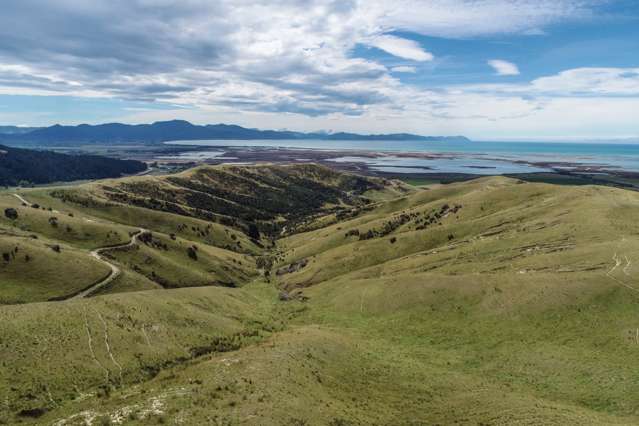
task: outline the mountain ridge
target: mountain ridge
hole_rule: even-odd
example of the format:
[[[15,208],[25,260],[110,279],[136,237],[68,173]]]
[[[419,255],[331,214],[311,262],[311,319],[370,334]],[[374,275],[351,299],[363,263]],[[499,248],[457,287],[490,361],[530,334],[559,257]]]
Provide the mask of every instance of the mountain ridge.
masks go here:
[[[75,142],[99,143],[104,142],[112,143],[135,142],[156,143],[180,140],[200,140],[215,139],[238,140],[274,140],[278,139],[295,140],[384,140],[403,141],[407,140],[428,142],[441,141],[470,141],[465,136],[426,136],[407,133],[373,134],[368,135],[346,132],[333,133],[315,132],[308,133],[302,132],[252,129],[230,124],[218,124],[196,125],[184,120],[171,120],[169,121],[160,121],[149,124],[139,124],[133,125],[118,123],[107,123],[96,125],[82,124],[75,126],[66,126],[58,124],[48,127],[35,129],[27,133],[18,134],[0,132],[0,142],[7,143],[42,143],[49,144]]]
[[[29,127],[15,126],[10,125],[6,126],[0,126],[0,135],[6,135],[25,134],[35,130],[39,129],[39,127]]]

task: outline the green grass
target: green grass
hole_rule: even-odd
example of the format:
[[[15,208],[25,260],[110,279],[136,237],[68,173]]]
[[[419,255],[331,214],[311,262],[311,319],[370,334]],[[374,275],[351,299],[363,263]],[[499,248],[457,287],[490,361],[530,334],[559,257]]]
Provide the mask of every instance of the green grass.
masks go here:
[[[104,422],[208,424],[310,425],[407,424],[638,424],[636,398],[639,388],[634,359],[639,348],[637,315],[639,248],[639,193],[606,187],[549,185],[504,178],[484,178],[421,190],[384,189],[375,203],[341,219],[332,210],[288,230],[273,249],[259,251],[273,260],[268,283],[262,280],[252,254],[204,243],[183,235],[171,239],[160,223],[153,229],[156,243],[110,253],[125,273],[98,297],[77,301],[0,307],[0,394],[8,395],[4,419],[47,424],[64,419],[77,425],[92,417]],[[232,280],[245,284],[240,288],[200,287],[134,292],[158,285],[148,278],[151,271],[180,286],[196,286]],[[187,257],[186,246],[198,244],[198,261]],[[374,231],[371,238],[361,239],[349,231]],[[292,301],[277,301],[282,288],[291,293]],[[40,417],[28,417],[30,410],[41,408]],[[294,264],[293,272],[275,273]],[[95,358],[87,345],[91,335]],[[93,210],[74,206],[83,214]]]
[[[3,364],[0,391],[9,401],[9,412],[16,412],[32,409],[53,410],[60,406],[90,395],[92,402],[97,395],[154,377],[159,371],[172,365],[178,366],[212,350],[221,342],[228,347],[236,347],[264,337],[280,326],[280,319],[271,317],[270,310],[276,298],[273,290],[262,285],[256,285],[243,289],[226,289],[213,287],[166,291],[162,290],[112,295],[77,301],[9,306],[0,310],[0,356]],[[27,364],[25,360],[38,360]]]
[[[134,271],[124,269],[121,274],[108,285],[101,288],[91,295],[93,296],[122,293],[140,291],[163,289],[160,285],[147,278],[143,275]]]
[[[142,244],[127,250],[112,251],[110,256],[129,270],[135,271],[166,288],[203,286],[207,285],[238,286],[248,282],[257,276],[255,261],[253,257],[205,245],[196,245],[191,241],[178,238],[174,240],[164,235],[154,233],[153,244]],[[193,246],[197,247],[196,255],[197,259],[190,258],[186,250]]]
[[[83,249],[86,254],[86,264],[89,268],[97,262],[89,256],[89,250],[129,243],[132,234],[142,228],[153,232],[157,245],[137,244],[134,248],[111,250],[107,254],[123,273],[105,288],[100,289],[99,294],[145,290],[160,287],[182,287],[211,285],[240,286],[253,280],[258,274],[254,257],[262,255],[271,243],[269,233],[277,235],[287,221],[293,226],[322,226],[323,217],[336,222],[336,212],[362,207],[368,201],[362,195],[381,201],[412,191],[400,183],[337,173],[325,167],[301,165],[300,166],[202,167],[171,176],[145,176],[18,191],[30,204],[24,207],[13,190],[0,192],[0,211],[14,207],[18,212],[18,219],[0,218],[0,225],[13,232],[19,232],[56,242],[77,250],[68,252],[80,257]],[[42,296],[29,276],[10,269],[11,286],[7,285],[6,295],[0,290],[0,301],[38,301],[50,296],[61,297],[96,283],[95,274],[85,274],[84,280],[70,266],[79,264],[77,259],[66,258],[64,253],[59,258],[56,274],[45,286],[51,290]],[[256,223],[262,228],[262,241],[253,240],[247,235],[249,226]],[[36,277],[50,274],[51,268],[32,263],[32,274]],[[196,261],[187,255],[188,247],[197,247],[198,253]],[[311,218],[307,220],[302,216],[307,209]],[[58,281],[68,273],[70,280]],[[20,300],[16,298],[18,290],[22,291]]]
[[[631,188],[636,189],[639,184],[639,180],[630,176],[619,176],[612,174],[589,174],[585,173],[581,174],[569,173],[571,174],[549,173],[541,172],[539,173],[527,173],[510,175],[511,177],[527,181],[527,182],[548,183],[558,185],[600,185],[624,188]]]
[[[439,179],[432,179],[424,177],[404,178],[398,177],[398,179],[400,179],[404,182],[410,185],[419,187],[422,186],[426,186],[441,183]]]
[[[60,241],[78,248],[89,249],[126,242],[129,240],[128,232],[137,229],[116,223],[99,220],[93,217],[80,214],[77,209],[69,209],[64,206],[57,206],[50,197],[37,190],[39,192],[20,191],[30,203],[36,203],[41,207],[37,209],[30,207],[24,207],[21,202],[10,193],[0,193],[0,212],[4,212],[5,208],[16,208],[19,216],[17,220],[11,220],[2,215],[0,219],[0,226],[11,227],[26,233],[33,233],[54,240]]]
[[[39,239],[34,239],[25,234],[17,234],[13,232],[0,230],[0,254],[4,257],[0,258],[0,304],[10,304],[36,302],[62,297],[73,294],[101,280],[110,274],[110,268],[94,259],[87,256],[85,252],[66,245],[61,245],[58,253],[51,248],[58,242]]]

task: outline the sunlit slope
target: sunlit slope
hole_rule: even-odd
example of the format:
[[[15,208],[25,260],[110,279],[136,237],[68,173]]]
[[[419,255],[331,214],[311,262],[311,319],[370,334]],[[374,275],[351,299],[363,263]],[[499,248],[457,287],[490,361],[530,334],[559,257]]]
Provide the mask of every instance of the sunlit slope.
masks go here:
[[[0,224],[9,232],[21,232],[78,250],[76,259],[66,250],[58,257],[48,252],[46,257],[56,260],[55,269],[59,276],[69,275],[63,284],[52,275],[52,281],[35,283],[15,268],[4,269],[11,277],[11,286],[0,287],[0,300],[29,302],[68,297],[96,282],[94,274],[87,273],[84,279],[73,271],[85,249],[84,268],[97,270],[103,278],[109,267],[90,256],[90,250],[123,245],[100,253],[121,270],[117,277],[99,290],[100,294],[127,291],[212,285],[240,286],[251,281],[260,273],[255,260],[270,248],[275,237],[300,227],[316,227],[339,220],[341,214],[373,204],[368,195],[377,199],[393,197],[414,190],[400,183],[340,173],[318,165],[201,167],[178,174],[159,177],[145,176],[100,181],[79,185],[4,192],[0,196],[0,210],[16,209],[17,218],[1,217]],[[28,265],[36,278],[50,274],[53,266],[48,269],[35,262]],[[133,236],[140,232],[147,237],[132,242]],[[40,291],[37,286],[48,288],[46,292]],[[16,289],[23,290],[19,298]]]
[[[33,238],[34,235],[0,228],[0,288],[0,304],[13,304],[54,299],[61,296],[73,294],[105,278],[110,272],[109,268],[95,259],[86,255],[85,251],[76,249],[70,246],[41,238]]]
[[[250,342],[259,340],[280,327],[280,322],[270,314],[272,304],[276,300],[272,290],[260,285],[246,290],[214,287],[141,292],[107,296],[75,301],[7,306],[0,309],[0,391],[5,401],[1,413],[5,422],[15,414],[22,420],[36,419],[46,412],[60,407],[74,400],[92,399],[95,403],[112,391],[153,377],[161,370],[187,363],[209,352],[235,349]]]
[[[64,188],[65,193],[91,194],[77,202],[56,198],[58,189],[21,190],[21,196],[28,201],[27,206],[11,193],[0,195],[0,213],[8,209],[15,209],[18,218],[1,217],[0,224],[5,234],[0,240],[1,252],[10,255],[9,261],[0,261],[0,275],[4,277],[0,286],[0,301],[6,304],[37,301],[69,297],[81,290],[89,287],[110,275],[110,267],[90,254],[93,249],[123,245],[131,241],[132,235],[142,229],[150,236],[129,247],[103,251],[104,255],[123,272],[101,292],[112,292],[193,286],[214,285],[235,286],[244,284],[257,275],[254,259],[248,255],[259,253],[262,249],[239,230],[197,219],[153,211],[125,205],[113,204],[101,210],[100,198],[92,195],[86,187]]]
[[[375,199],[324,204],[305,219],[283,215],[276,220],[280,236],[272,249],[270,237],[255,244],[256,256],[235,246],[232,250],[199,241],[184,233],[170,236],[173,223],[155,231],[150,243],[111,254],[133,281],[147,287],[153,275],[172,280],[214,278],[218,286],[114,294],[82,301],[2,307],[2,383],[12,383],[6,418],[41,424],[123,423],[302,425],[412,424],[639,424],[637,365],[639,353],[638,292],[639,238],[639,193],[595,186],[571,187],[527,183],[505,178],[487,178],[413,192],[381,187]],[[128,212],[127,204],[107,200],[99,187],[72,188],[113,206],[85,207],[68,199],[62,204],[84,211]],[[183,254],[192,243],[197,245],[198,262],[207,273],[200,273]],[[220,288],[232,275],[251,283],[238,288]],[[229,225],[237,240],[251,242],[244,232]],[[62,365],[80,373],[69,376]],[[32,367],[34,358],[48,360]],[[61,341],[62,350],[54,349],[53,342]]]
[[[311,308],[305,322],[345,331],[364,342],[374,360],[381,361],[414,391],[388,398],[407,423],[415,419],[434,423],[543,424],[632,424],[638,422],[634,395],[639,392],[639,383],[634,372],[639,349],[637,313],[639,286],[636,265],[639,249],[636,221],[639,216],[639,193],[600,187],[567,188],[490,178],[411,196],[336,227],[291,237],[283,241],[283,265],[307,259],[309,263],[298,271],[279,275],[277,279],[291,290],[301,286]],[[421,231],[412,220],[387,235],[360,241],[355,237],[344,237],[350,229],[379,229],[399,214],[440,211],[442,204],[463,206]],[[421,413],[405,413],[412,404],[420,405]],[[366,387],[369,396],[375,388]]]
[[[63,243],[69,244],[81,249],[93,249],[99,247],[123,243],[129,240],[128,232],[136,230],[137,228],[113,222],[98,220],[88,215],[82,215],[78,210],[57,202],[48,195],[48,190],[24,190],[20,192],[28,202],[27,206],[14,195],[18,192],[6,192],[0,193],[0,226],[7,228],[13,228],[22,232],[33,234]],[[8,208],[15,208],[18,214],[17,219],[11,219],[5,216],[4,211]]]
[[[434,273],[450,275],[471,274],[553,274],[560,278],[564,274],[582,273],[595,274],[612,281],[604,273],[616,263],[613,257],[615,253],[622,264],[616,274],[631,274],[634,267],[631,254],[639,231],[634,224],[639,208],[639,196],[633,192],[601,187],[563,187],[540,184],[530,184],[504,178],[488,178],[418,193],[383,205],[356,218],[312,232],[295,235],[280,241],[279,267],[306,260],[307,265],[294,272],[281,275],[279,281],[289,287],[308,286],[346,274],[350,277],[380,277],[402,273]]]

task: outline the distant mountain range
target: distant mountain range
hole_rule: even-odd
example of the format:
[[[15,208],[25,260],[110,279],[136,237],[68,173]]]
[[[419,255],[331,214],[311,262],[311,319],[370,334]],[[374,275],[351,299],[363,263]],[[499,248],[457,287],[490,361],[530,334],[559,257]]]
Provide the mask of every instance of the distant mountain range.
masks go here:
[[[6,134],[10,135],[21,134],[25,134],[33,131],[40,128],[34,127],[29,127],[9,126],[0,126],[0,134]]]
[[[240,126],[223,124],[207,125],[195,125],[186,121],[174,120],[149,124],[133,125],[114,123],[95,125],[84,124],[76,126],[68,126],[56,125],[44,128],[36,128],[26,132],[17,132],[15,127],[7,127],[8,131],[3,131],[0,127],[0,142],[12,144],[51,144],[56,145],[70,143],[128,143],[135,142],[154,143],[181,140],[201,140],[216,139],[239,140],[275,140],[280,139],[293,140],[308,139],[331,140],[383,140],[404,141],[408,140],[417,141],[470,141],[462,136],[424,136],[404,133],[365,135],[350,133],[307,133],[288,131],[262,130],[245,128]]]

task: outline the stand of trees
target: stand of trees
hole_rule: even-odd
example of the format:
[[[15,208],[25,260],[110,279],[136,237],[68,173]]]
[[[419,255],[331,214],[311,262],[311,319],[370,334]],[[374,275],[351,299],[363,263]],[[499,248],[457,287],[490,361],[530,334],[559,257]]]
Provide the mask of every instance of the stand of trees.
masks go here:
[[[144,171],[147,167],[144,163],[132,160],[123,160],[91,155],[71,155],[52,152],[13,148],[0,145],[0,185],[9,186],[23,186],[27,183],[36,184],[44,184],[53,182],[118,177],[124,174],[132,174]]]

